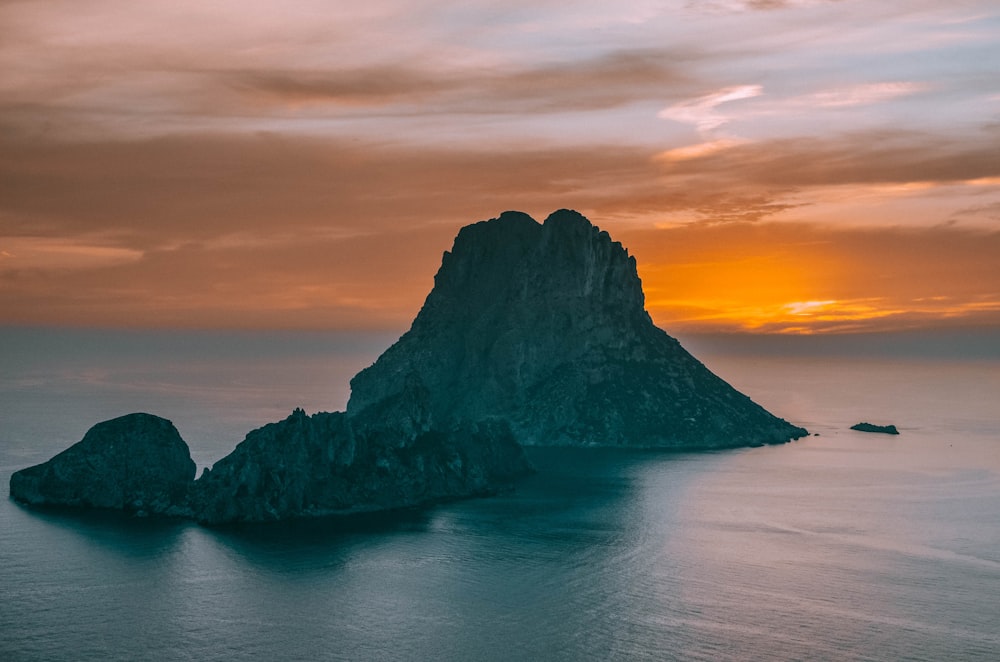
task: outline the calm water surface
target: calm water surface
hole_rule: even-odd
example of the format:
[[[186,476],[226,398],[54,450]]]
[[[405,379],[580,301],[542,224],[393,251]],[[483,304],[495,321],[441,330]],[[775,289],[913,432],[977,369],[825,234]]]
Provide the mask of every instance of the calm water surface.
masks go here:
[[[536,449],[530,453],[539,471],[511,494],[383,518],[208,530],[188,523],[31,511],[0,500],[0,660],[227,660],[231,659],[454,660],[717,660],[721,659],[1000,660],[1000,413],[994,411],[1000,386],[997,363],[826,360],[801,357],[779,361],[719,355],[703,361],[771,410],[820,434],[785,446],[702,454]],[[79,438],[93,422],[139,409],[174,419],[201,466],[227,453],[248,430],[304,404],[308,410],[343,408],[348,376],[371,361],[391,339],[247,338],[237,343],[214,336],[95,335],[89,345],[18,336],[6,345],[0,399],[0,471],[5,491],[11,471],[46,459]],[[866,435],[845,429],[861,419],[897,423],[901,436]]]

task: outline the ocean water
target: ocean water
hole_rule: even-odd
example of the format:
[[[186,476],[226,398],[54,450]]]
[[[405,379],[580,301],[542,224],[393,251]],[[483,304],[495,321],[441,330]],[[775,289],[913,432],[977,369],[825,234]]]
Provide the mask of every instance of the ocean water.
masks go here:
[[[1000,361],[990,357],[973,360],[735,351],[710,343],[694,348],[705,364],[772,411],[819,434],[784,446],[706,453],[531,449],[538,472],[509,494],[390,516],[347,521],[314,521],[214,530],[183,522],[128,519],[116,515],[34,511],[0,499],[0,660],[997,660],[1000,654]],[[344,407],[348,379],[394,339],[383,335],[77,332],[9,329],[0,331],[0,475],[5,490],[11,471],[42,461],[81,438],[92,423],[132,411],[149,411],[173,419],[200,467],[222,457],[253,427],[282,417],[297,405],[311,411]],[[898,425],[900,436],[857,433],[846,428],[861,420]]]

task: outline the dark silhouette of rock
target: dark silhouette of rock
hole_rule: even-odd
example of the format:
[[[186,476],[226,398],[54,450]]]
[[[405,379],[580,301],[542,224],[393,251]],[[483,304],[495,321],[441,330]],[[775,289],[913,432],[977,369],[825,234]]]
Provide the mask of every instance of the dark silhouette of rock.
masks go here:
[[[451,421],[500,419],[508,421],[519,443],[533,445],[612,445],[682,449],[705,449],[779,443],[807,435],[806,431],[772,415],[724,382],[684,350],[677,341],[655,326],[644,308],[644,297],[633,256],[577,212],[560,209],[540,224],[524,213],[512,212],[463,228],[444,257],[433,288],[409,330],[373,364],[352,379],[348,414],[354,417],[401,393],[415,376],[427,387],[430,415],[439,426]]]
[[[703,449],[783,443],[808,432],[770,414],[707,369],[650,320],[633,257],[581,215],[561,209],[541,224],[517,211],[461,229],[435,278],[435,285],[409,331],[371,366],[355,376],[347,412],[307,414],[297,409],[286,419],[250,432],[234,451],[193,482],[195,466],[171,422],[146,414],[133,414],[94,426],[79,443],[43,464],[14,473],[10,482],[11,495],[21,502],[119,509],[140,513],[190,516],[204,523],[253,522],[386,510],[492,493],[532,470],[520,444],[612,445],[682,449]]]
[[[491,494],[530,471],[530,466],[507,426],[501,421],[483,422],[442,431],[412,421],[400,426],[390,418],[386,422],[353,420],[342,413],[320,413],[310,416],[297,409],[289,418],[251,432],[231,454],[218,462],[197,481],[192,500],[196,519],[204,523],[257,522],[306,517],[342,515],[423,505],[450,499]]]
[[[182,516],[188,514],[186,506],[188,490],[195,476],[196,466],[190,456],[188,447],[170,421],[146,413],[135,413],[100,423],[92,427],[80,441],[46,462],[15,472],[10,478],[10,494],[17,501],[31,505],[84,507],[122,510],[140,515]]]
[[[863,432],[882,433],[894,435],[900,434],[894,425],[877,425],[866,422],[862,422],[851,426],[850,429]]]

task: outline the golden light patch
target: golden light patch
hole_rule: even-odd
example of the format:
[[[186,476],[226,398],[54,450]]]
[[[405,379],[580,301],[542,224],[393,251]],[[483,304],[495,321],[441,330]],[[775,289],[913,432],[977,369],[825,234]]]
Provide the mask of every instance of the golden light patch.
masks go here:
[[[690,332],[743,331],[802,334],[900,329],[948,321],[977,324],[995,318],[1000,309],[1000,292],[995,259],[991,258],[998,236],[953,230],[877,232],[853,229],[832,232],[807,225],[776,223],[670,226],[644,232],[626,233],[625,240],[637,258],[648,310],[656,323],[664,329]]]
[[[690,160],[708,156],[746,143],[748,141],[726,138],[715,140],[672,149],[656,154],[655,159],[661,161],[676,162]]]
[[[1000,177],[984,177],[976,179],[966,180],[962,183],[972,186],[985,186],[987,187],[1000,186]]]

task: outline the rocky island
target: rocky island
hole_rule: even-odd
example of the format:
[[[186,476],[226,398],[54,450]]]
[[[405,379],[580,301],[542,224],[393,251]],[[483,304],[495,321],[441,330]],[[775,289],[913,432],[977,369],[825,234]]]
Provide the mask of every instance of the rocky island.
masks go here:
[[[267,521],[386,510],[493,493],[532,471],[521,445],[609,446],[693,450],[785,443],[808,432],[772,415],[711,372],[650,320],[633,256],[577,212],[560,209],[541,223],[517,211],[463,228],[444,257],[433,288],[409,330],[372,365],[353,377],[347,412],[307,414],[297,409],[286,419],[250,432],[234,451],[196,479],[187,446],[169,421],[147,414],[134,414],[98,424],[78,443],[47,462],[12,474],[10,496],[26,504],[118,509],[138,513],[189,517],[206,524]]]
[[[850,429],[857,431],[873,433],[882,433],[894,435],[898,435],[899,433],[895,425],[878,425],[865,422],[860,422],[860,423],[853,425]]]
[[[436,275],[433,288],[409,330],[372,365],[353,378],[347,412],[351,415],[400,392],[413,379],[428,389],[430,411],[435,420],[498,418],[508,421],[519,443],[527,445],[598,445],[676,449],[707,449],[781,443],[807,435],[806,431],[772,415],[718,377],[681,347],[679,342],[654,325],[644,306],[644,295],[634,259],[623,246],[575,211],[559,210],[540,223],[523,213],[507,212],[497,218],[462,228]]]
[[[10,478],[10,495],[19,501],[31,505],[115,509],[142,515],[187,515],[187,492],[195,476],[196,466],[190,455],[188,447],[170,421],[150,414],[135,413],[97,424],[88,431],[82,440],[44,463],[15,472]]]

